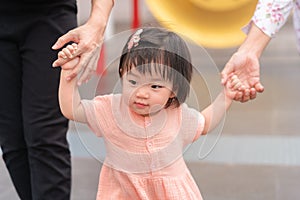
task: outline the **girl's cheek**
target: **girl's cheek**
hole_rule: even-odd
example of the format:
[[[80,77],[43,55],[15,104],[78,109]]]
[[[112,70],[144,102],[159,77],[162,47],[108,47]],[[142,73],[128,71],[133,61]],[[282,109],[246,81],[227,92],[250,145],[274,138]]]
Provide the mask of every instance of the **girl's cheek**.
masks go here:
[[[134,90],[127,88],[123,88],[123,94],[122,95],[126,103],[129,104],[130,100],[134,97]]]

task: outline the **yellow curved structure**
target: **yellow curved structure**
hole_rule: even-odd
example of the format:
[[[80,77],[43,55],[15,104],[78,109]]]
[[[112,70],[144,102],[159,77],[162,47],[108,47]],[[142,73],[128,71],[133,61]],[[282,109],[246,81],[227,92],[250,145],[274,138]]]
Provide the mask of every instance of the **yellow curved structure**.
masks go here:
[[[254,12],[257,2],[257,0],[145,0],[150,10],[157,19],[161,25],[174,31],[180,33],[196,42],[196,43],[209,48],[227,48],[239,45],[244,40],[245,35],[241,30],[242,27],[248,23]]]

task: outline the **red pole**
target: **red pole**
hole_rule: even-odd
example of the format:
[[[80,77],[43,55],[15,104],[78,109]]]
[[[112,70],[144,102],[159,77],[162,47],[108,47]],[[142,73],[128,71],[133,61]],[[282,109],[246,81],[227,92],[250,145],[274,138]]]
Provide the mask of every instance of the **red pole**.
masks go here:
[[[138,28],[140,26],[139,11],[139,7],[138,0],[133,0],[133,13],[132,28],[134,29]]]
[[[105,46],[103,42],[102,47],[100,52],[100,56],[98,61],[98,65],[96,70],[96,74],[99,75],[105,75]]]
[[[138,28],[140,26],[139,11],[139,4],[138,0],[133,0],[133,11],[132,28],[134,29]],[[98,59],[98,64],[96,72],[99,75],[105,75],[105,68],[104,70],[105,64],[105,47],[103,43],[102,47],[99,60]]]

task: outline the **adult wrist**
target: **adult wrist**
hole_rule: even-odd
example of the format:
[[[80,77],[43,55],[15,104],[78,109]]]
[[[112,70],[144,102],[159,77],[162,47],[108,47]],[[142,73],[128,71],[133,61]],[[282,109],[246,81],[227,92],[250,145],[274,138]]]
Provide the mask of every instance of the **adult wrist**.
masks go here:
[[[245,40],[241,46],[240,47],[238,51],[244,53],[248,55],[255,55],[256,57],[260,57],[263,52],[265,48],[268,44],[271,39],[268,35],[267,35],[258,27],[253,23],[252,22],[252,26]]]

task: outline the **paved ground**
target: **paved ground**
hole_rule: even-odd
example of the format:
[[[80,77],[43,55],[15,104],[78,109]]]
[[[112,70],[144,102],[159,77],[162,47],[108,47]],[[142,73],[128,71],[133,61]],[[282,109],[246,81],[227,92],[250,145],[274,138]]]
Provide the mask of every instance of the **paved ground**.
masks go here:
[[[266,90],[256,100],[246,104],[235,103],[227,115],[221,135],[216,134],[209,137],[207,148],[208,156],[201,159],[193,154],[200,146],[191,147],[185,155],[189,166],[205,200],[300,200],[299,188],[300,182],[300,130],[300,94],[299,90],[300,70],[300,55],[296,52],[295,37],[291,25],[289,23],[271,43],[266,50],[261,60],[261,78]],[[99,173],[101,169],[101,163],[93,157],[98,151],[93,149],[93,144],[81,144],[94,141],[88,136],[84,136],[79,139],[75,132],[74,124],[70,125],[69,139],[73,158],[73,173],[72,200],[91,200],[95,199]],[[2,160],[0,160],[0,200],[18,200]],[[222,69],[228,59],[235,49],[206,49],[216,64],[218,69]],[[192,84],[198,99],[200,99],[199,106],[204,106],[208,103],[206,86],[197,81]],[[120,41],[115,41],[115,44],[111,43],[107,46],[108,52],[108,60],[113,60],[120,47]],[[108,91],[110,83],[114,81],[112,75],[107,74],[99,89],[103,92]],[[212,65],[197,50],[192,48],[193,58],[205,65]],[[202,73],[213,80],[217,74],[210,72],[211,68],[205,68]],[[124,30],[128,24],[119,24],[119,31]],[[216,143],[210,152],[208,147],[212,147]],[[111,73],[115,69],[109,69]],[[219,140],[215,139],[220,136]]]
[[[187,163],[198,185],[205,200],[280,200],[284,199],[289,200],[299,200],[299,189],[300,172],[299,167],[288,166],[246,165],[224,164],[216,164],[204,162],[196,163]],[[97,160],[90,158],[80,158],[78,157],[73,159],[73,175],[72,200],[95,200],[99,172],[101,168],[101,164]],[[0,200],[16,200],[18,199],[12,186],[7,176],[2,160],[0,163],[1,176],[0,183]]]

